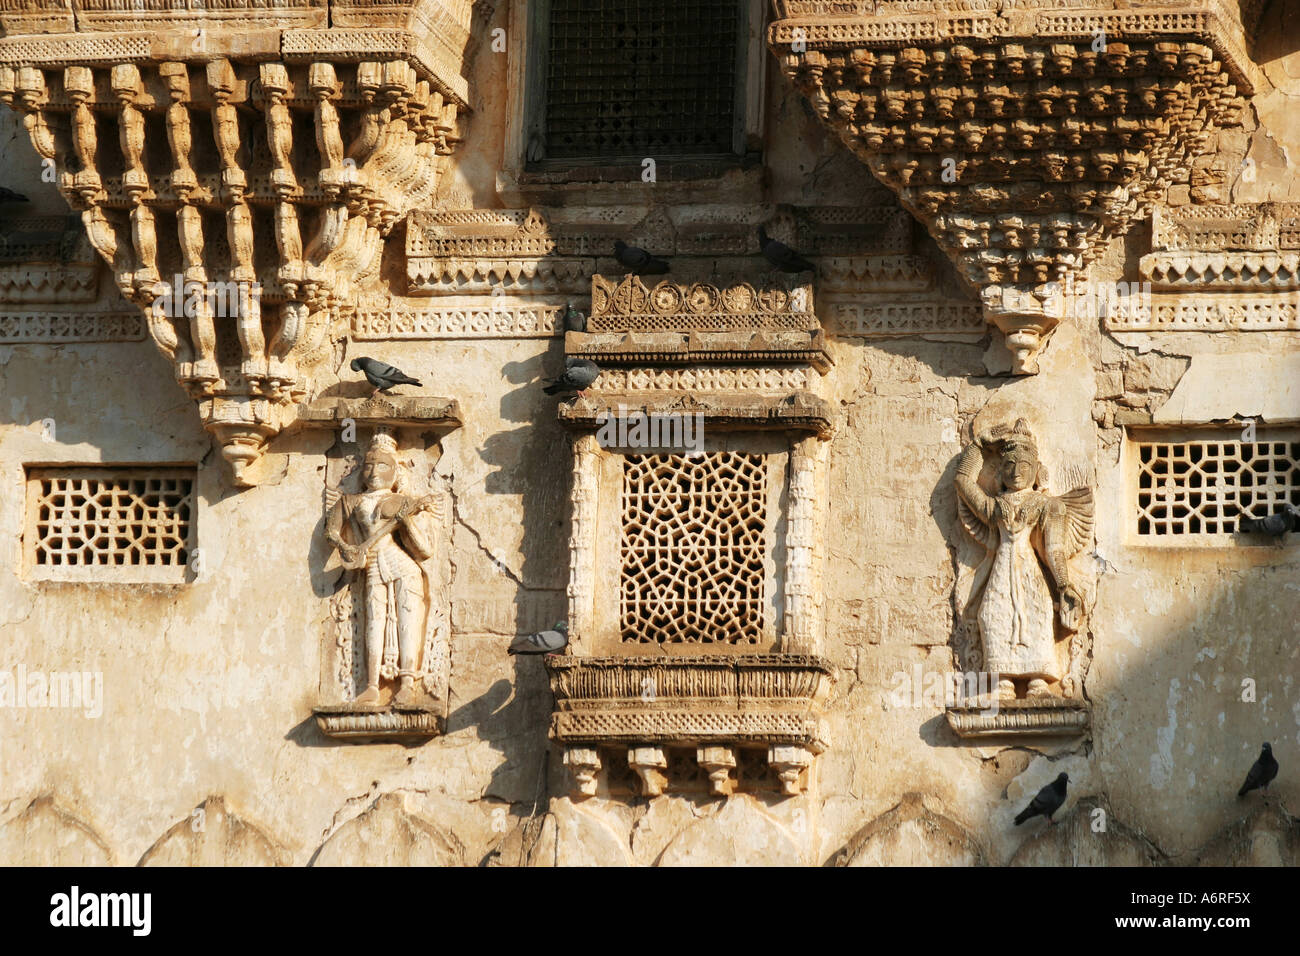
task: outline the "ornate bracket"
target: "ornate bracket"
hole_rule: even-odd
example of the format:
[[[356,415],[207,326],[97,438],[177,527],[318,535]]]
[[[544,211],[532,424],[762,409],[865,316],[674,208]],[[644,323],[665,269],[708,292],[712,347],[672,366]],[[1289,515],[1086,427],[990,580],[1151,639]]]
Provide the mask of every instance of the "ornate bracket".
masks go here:
[[[1045,0],[1021,0],[954,11],[947,4],[901,0],[782,0],[767,38],[785,73],[823,119],[930,231],[968,284],[980,292],[986,320],[1006,334],[1016,374],[1033,374],[1042,340],[1063,317],[1051,306],[1063,282],[1081,278],[1106,242],[1149,214],[1177,172],[1208,151],[1214,129],[1235,124],[1255,74],[1235,5],[1212,0],[1168,6],[1082,0],[1066,9]]]
[[[39,4],[4,18],[9,35],[0,40],[0,99],[19,112],[38,155],[57,174],[62,193],[81,216],[92,245],[109,265],[120,291],[144,311],[153,340],[174,365],[177,379],[198,403],[203,424],[218,440],[238,486],[256,484],[262,450],[312,395],[359,288],[376,279],[384,240],[409,210],[428,203],[456,144],[468,97],[460,71],[469,38],[468,5],[456,5],[457,14],[429,1],[393,6],[390,19],[421,24],[422,40],[399,28],[367,32],[328,28],[325,3],[255,13],[268,29],[251,40],[238,21],[185,8],[89,13],[78,28]],[[458,41],[455,58],[436,41]]]

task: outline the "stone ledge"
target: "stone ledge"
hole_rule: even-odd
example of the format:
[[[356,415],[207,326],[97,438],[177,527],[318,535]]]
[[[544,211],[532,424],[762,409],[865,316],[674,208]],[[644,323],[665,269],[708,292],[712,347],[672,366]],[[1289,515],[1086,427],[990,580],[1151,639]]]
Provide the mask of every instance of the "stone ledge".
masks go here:
[[[817,330],[656,331],[629,331],[594,333],[567,332],[565,336],[566,354],[590,358],[603,365],[733,363],[808,363],[824,374],[833,363],[826,349],[824,332]]]
[[[421,710],[379,710],[339,705],[340,706],[315,708],[313,712],[319,729],[328,737],[360,741],[377,740],[426,739],[443,734],[445,719],[436,712]]]
[[[800,390],[782,396],[769,396],[728,393],[724,396],[666,390],[662,397],[647,402],[645,392],[602,392],[558,405],[557,416],[564,424],[579,428],[598,429],[610,418],[639,413],[649,416],[661,416],[703,414],[708,424],[743,428],[809,431],[824,439],[829,438],[833,430],[833,410],[828,402],[806,391]]]
[[[463,421],[457,400],[445,397],[396,395],[387,397],[379,396],[372,398],[347,398],[339,397],[318,399],[300,408],[296,422],[303,427],[337,427],[344,419],[352,419],[357,425],[426,426],[448,431],[461,427]]]
[[[946,716],[949,726],[964,739],[1009,736],[1077,736],[1086,733],[1090,725],[1091,708],[1086,702],[1078,699],[1052,698],[998,701],[996,713],[987,713],[988,709],[977,703],[963,704],[946,708]]]

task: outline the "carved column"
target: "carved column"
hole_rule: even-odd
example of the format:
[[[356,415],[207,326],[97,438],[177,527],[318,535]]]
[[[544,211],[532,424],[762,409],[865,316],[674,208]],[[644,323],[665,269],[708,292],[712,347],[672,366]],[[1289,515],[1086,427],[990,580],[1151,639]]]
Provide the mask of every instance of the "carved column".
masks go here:
[[[808,654],[817,653],[821,644],[821,583],[820,538],[818,531],[820,468],[825,442],[814,436],[807,436],[792,443],[786,546],[787,561],[785,581],[784,648],[788,653]]]
[[[573,472],[570,550],[570,579],[567,592],[569,603],[569,637],[571,650],[578,650],[593,636],[595,607],[596,552],[595,548],[598,502],[599,444],[594,433],[584,432],[573,436]]]

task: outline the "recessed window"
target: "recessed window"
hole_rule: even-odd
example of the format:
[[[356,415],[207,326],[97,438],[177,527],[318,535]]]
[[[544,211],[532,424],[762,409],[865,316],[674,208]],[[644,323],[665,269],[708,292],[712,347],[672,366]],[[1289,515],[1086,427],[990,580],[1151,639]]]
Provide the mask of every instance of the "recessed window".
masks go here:
[[[1192,542],[1199,538],[1211,543],[1226,543],[1238,530],[1238,521],[1242,516],[1261,517],[1280,511],[1284,503],[1300,506],[1300,433],[1293,429],[1257,428],[1253,441],[1245,441],[1241,427],[1230,429],[1201,429],[1190,432],[1144,433],[1130,437],[1130,471],[1135,493],[1136,535],[1146,541]]]
[[[26,567],[31,577],[50,580],[178,583],[184,581],[193,545],[195,470],[170,468],[40,467],[27,470]]]
[[[542,0],[532,11],[533,18],[528,110],[532,118],[526,159],[536,166],[638,163],[645,159],[724,157],[743,154],[747,107],[743,96],[750,50],[750,17],[757,15],[746,0],[688,0],[678,3],[660,4],[615,0]]]

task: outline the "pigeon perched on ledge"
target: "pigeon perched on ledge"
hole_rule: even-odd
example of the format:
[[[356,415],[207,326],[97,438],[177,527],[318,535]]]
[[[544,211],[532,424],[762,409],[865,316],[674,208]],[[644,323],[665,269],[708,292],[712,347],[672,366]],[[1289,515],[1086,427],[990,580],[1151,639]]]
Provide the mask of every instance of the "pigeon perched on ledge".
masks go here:
[[[758,230],[759,245],[763,256],[774,266],[782,272],[791,273],[799,273],[809,271],[815,271],[815,266],[789,246],[768,236],[765,227],[760,226]]]
[[[514,639],[508,649],[508,654],[513,655],[521,654],[526,655],[548,654],[555,653],[564,648],[568,644],[567,627],[567,622],[558,622],[553,629],[541,631],[530,635],[520,635]]]
[[[374,388],[371,398],[381,392],[387,393],[396,386],[406,384],[422,387],[422,382],[407,375],[395,367],[368,357],[362,356],[352,360],[350,366],[353,371],[362,371],[368,381]]]
[[[564,331],[585,332],[587,328],[587,316],[576,308],[570,301],[566,306],[566,310],[563,319]]]
[[[549,395],[576,391],[580,396],[585,395],[585,390],[600,376],[600,370],[596,363],[588,359],[569,357],[566,361],[565,371],[558,377],[546,385],[543,391]]]
[[[1266,793],[1268,785],[1277,775],[1279,767],[1278,761],[1273,757],[1270,743],[1265,742],[1262,746],[1261,754],[1249,771],[1244,783],[1238,792],[1237,797],[1242,797],[1251,790],[1263,788]]]
[[[1030,818],[1041,815],[1048,819],[1049,824],[1053,824],[1052,815],[1065,803],[1068,778],[1067,773],[1061,773],[1053,782],[1045,786],[1040,790],[1027,807],[1016,816],[1014,822],[1017,827]]]
[[[1245,533],[1256,533],[1269,535],[1277,540],[1279,544],[1287,532],[1295,531],[1300,522],[1300,510],[1289,503],[1283,503],[1281,511],[1259,518],[1243,515],[1238,518],[1238,531]]]
[[[615,243],[615,256],[618,262],[634,274],[638,276],[664,274],[669,271],[669,264],[666,260],[655,257],[647,251],[641,248],[629,245],[618,239]]]

